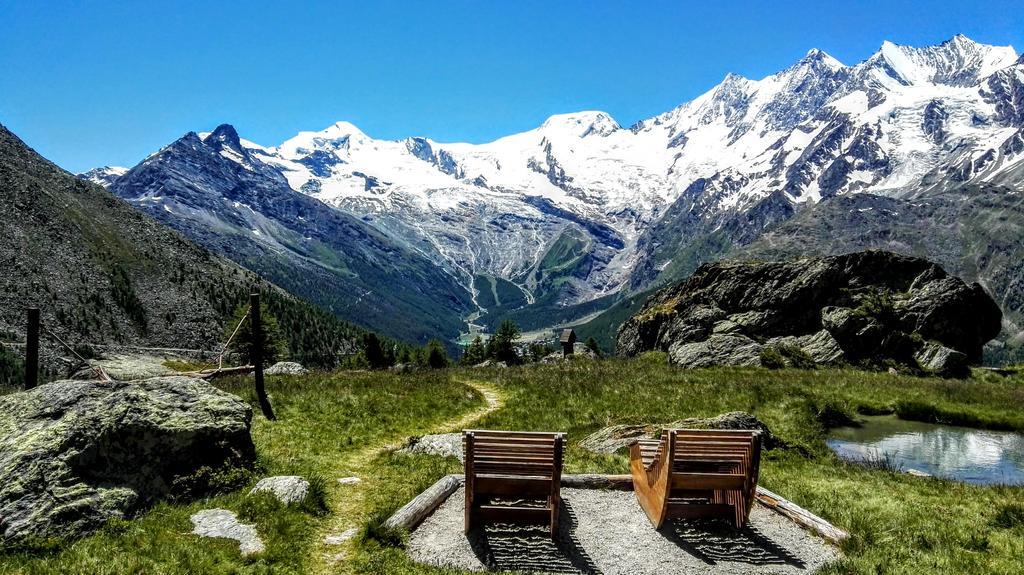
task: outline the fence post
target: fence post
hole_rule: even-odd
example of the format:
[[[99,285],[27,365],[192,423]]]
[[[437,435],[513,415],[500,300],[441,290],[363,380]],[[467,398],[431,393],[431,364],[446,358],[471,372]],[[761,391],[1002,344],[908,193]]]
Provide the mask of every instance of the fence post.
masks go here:
[[[260,295],[256,293],[250,293],[250,317],[252,337],[252,357],[254,368],[255,388],[263,415],[269,420],[276,420],[275,416],[265,389],[263,367],[263,338],[261,318]]]
[[[25,380],[24,387],[26,390],[34,388],[38,385],[39,366],[39,344],[40,322],[40,310],[37,308],[27,308],[27,321],[25,355]]]

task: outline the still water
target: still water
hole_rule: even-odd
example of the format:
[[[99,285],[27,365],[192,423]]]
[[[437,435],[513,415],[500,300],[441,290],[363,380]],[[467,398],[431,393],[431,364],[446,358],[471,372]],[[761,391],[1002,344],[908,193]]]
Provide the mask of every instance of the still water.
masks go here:
[[[826,443],[841,457],[848,460],[882,459],[886,457],[904,471],[917,470],[934,476],[948,478],[974,484],[1024,484],[1024,435],[1012,432],[991,431],[901,420],[894,416],[868,416],[861,428],[845,427],[832,430]]]

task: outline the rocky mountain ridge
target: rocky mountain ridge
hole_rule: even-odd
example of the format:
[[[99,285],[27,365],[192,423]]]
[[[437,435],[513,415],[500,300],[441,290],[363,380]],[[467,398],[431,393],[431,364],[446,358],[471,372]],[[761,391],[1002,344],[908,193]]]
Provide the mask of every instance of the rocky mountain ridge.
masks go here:
[[[603,310],[622,296],[688,275],[699,264],[748,243],[808,206],[840,196],[863,193],[900,198],[936,194],[964,184],[996,183],[1015,188],[1024,179],[1024,135],[1021,118],[1024,68],[1013,48],[988,46],[959,35],[939,45],[919,48],[885,42],[871,58],[849,67],[816,48],[786,70],[757,81],[731,74],[708,92],[666,113],[624,128],[606,113],[594,111],[552,116],[536,129],[483,144],[441,143],[419,136],[396,141],[376,140],[345,121],[318,132],[303,132],[272,148],[239,139],[236,147],[207,150],[219,158],[356,217],[388,238],[441,268],[458,285],[433,288],[485,314],[479,321],[488,323],[510,316],[529,329]],[[149,191],[119,177],[110,188],[139,206]],[[481,300],[481,286],[501,285],[511,305]],[[182,166],[180,174],[202,179],[201,164]],[[163,210],[159,198],[146,205],[151,214]]]

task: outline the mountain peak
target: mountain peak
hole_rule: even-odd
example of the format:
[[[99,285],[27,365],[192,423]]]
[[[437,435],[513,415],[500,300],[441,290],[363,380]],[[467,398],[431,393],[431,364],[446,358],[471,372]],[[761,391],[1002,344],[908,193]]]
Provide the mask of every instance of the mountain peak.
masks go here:
[[[238,151],[242,148],[239,136],[235,128],[229,124],[221,124],[202,141],[208,145],[220,148],[225,147]]]
[[[811,48],[799,62],[798,64],[809,63],[813,63],[822,64],[830,68],[835,69],[843,68],[846,66],[827,53],[817,48]]]
[[[622,128],[608,113],[597,111],[582,111],[574,113],[552,115],[542,124],[542,128],[568,131],[579,138],[594,134],[605,136]]]
[[[321,135],[333,139],[345,136],[366,136],[358,127],[351,123],[346,121],[338,121],[327,128],[321,131]]]
[[[910,85],[932,83],[956,86],[975,85],[983,78],[998,70],[1013,64],[1019,56],[1011,46],[996,46],[978,43],[963,35],[959,34],[937,45],[921,47],[903,46],[887,40],[883,42],[878,52],[867,61],[868,65],[881,66],[881,72],[903,85]]]

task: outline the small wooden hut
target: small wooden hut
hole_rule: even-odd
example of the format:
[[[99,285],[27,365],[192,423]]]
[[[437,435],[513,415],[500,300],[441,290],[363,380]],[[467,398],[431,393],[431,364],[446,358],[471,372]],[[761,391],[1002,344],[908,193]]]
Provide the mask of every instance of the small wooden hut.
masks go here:
[[[566,328],[562,330],[560,337],[560,343],[562,348],[563,354],[566,357],[574,354],[574,346],[577,340],[577,336],[572,328]]]

